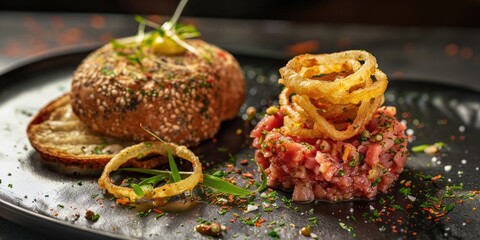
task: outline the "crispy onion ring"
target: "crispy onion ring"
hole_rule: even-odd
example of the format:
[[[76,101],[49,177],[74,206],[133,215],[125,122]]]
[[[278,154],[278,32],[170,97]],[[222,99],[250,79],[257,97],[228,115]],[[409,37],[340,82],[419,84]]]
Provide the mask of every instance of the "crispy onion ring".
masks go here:
[[[377,68],[376,60],[370,53],[363,51],[347,51],[338,53],[314,55],[308,54],[298,56],[289,61],[280,71],[282,78],[278,81],[286,87],[279,96],[280,108],[284,115],[284,125],[281,130],[286,134],[306,138],[329,138],[335,140],[344,140],[352,137],[363,131],[365,125],[370,121],[375,110],[380,107],[384,99],[383,94],[388,84],[387,76]]]
[[[388,82],[385,74],[377,69],[376,59],[369,53],[365,51],[347,51],[337,53],[316,55],[306,54],[297,56],[288,62],[286,66],[280,69],[283,84],[292,89],[295,93],[308,96],[314,99],[321,99],[326,100],[325,97],[328,96],[328,101],[334,104],[356,104],[362,101],[366,101],[379,95],[383,94],[386,89]],[[332,81],[317,80],[312,78],[317,75],[339,73],[346,70],[352,70],[353,73],[343,78]],[[372,79],[372,75],[375,80]]]
[[[134,202],[140,199],[149,199],[154,200],[154,203],[160,204],[164,202],[163,199],[180,194],[186,191],[190,191],[199,183],[203,181],[203,174],[201,168],[201,164],[197,156],[187,148],[185,146],[181,146],[171,143],[152,142],[151,144],[142,143],[128,147],[123,150],[109,161],[98,181],[99,186],[107,191],[119,199],[123,199],[128,198],[130,202]],[[151,191],[145,193],[143,197],[136,195],[132,188],[115,185],[110,177],[110,173],[118,169],[124,163],[131,159],[136,158],[140,155],[146,156],[153,153],[167,156],[169,149],[174,155],[191,162],[193,166],[193,174],[181,181],[168,184],[155,188]]]

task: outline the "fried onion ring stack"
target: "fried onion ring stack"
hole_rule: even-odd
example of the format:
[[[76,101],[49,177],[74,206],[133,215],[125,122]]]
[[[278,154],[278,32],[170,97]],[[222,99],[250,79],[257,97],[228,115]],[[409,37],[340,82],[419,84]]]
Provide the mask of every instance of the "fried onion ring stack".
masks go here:
[[[348,139],[362,132],[365,126],[371,119],[373,114],[381,105],[384,99],[383,95],[388,84],[387,76],[378,68],[375,57],[366,51],[353,50],[329,54],[321,54],[317,55],[307,54],[297,56],[290,60],[286,66],[280,69],[281,78],[278,82],[286,86],[279,96],[280,108],[285,117],[282,132],[286,135],[308,138],[340,140]]]

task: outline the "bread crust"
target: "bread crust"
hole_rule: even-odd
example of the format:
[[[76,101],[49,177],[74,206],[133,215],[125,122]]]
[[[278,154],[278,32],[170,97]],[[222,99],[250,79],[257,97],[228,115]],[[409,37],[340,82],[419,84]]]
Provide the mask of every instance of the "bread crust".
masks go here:
[[[27,135],[31,144],[41,156],[43,160],[53,163],[57,163],[62,165],[62,167],[74,167],[77,169],[99,170],[103,168],[115,154],[125,147],[135,144],[134,142],[107,137],[92,131],[73,114],[70,103],[70,95],[66,94],[49,103],[41,109],[29,124],[27,128]],[[145,168],[153,168],[167,162],[163,157],[155,157],[153,158],[139,160],[135,159],[131,159],[125,166]]]
[[[115,49],[111,44],[107,44],[91,54],[82,62],[73,75],[71,104],[76,115],[92,130],[109,136],[136,141],[155,140],[152,136],[141,128],[142,125],[166,141],[188,146],[198,145],[201,141],[213,137],[220,127],[221,121],[230,119],[236,116],[245,98],[245,82],[243,74],[238,63],[231,54],[215,46],[200,40],[188,40],[189,44],[195,47],[203,56],[199,56],[188,51],[180,55],[166,56],[153,53],[151,49],[147,48],[136,49],[135,56],[141,57],[134,61],[126,56],[132,52]]]

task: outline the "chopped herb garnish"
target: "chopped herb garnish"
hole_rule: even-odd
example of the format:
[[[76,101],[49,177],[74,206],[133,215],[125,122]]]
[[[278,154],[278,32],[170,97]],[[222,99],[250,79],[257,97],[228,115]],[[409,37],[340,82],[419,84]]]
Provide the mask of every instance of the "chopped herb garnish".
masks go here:
[[[255,226],[256,222],[260,219],[261,215],[262,214],[257,214],[254,218],[246,217],[242,219],[241,218],[241,222],[247,225],[251,226]]]
[[[163,212],[159,212],[161,213],[157,213],[155,217],[155,219],[158,219],[164,216],[166,214]]]
[[[152,209],[147,209],[149,210],[143,211],[138,212],[138,216],[142,217],[146,217],[151,213]]]
[[[285,207],[292,209],[292,203],[293,203],[291,199],[290,199],[285,196],[281,198],[281,201],[284,203]]]
[[[278,233],[278,231],[281,229],[279,228],[275,228],[267,234],[268,236],[274,239],[279,239],[280,237]]]
[[[315,217],[312,217],[308,218],[308,222],[309,221],[311,225],[316,226],[318,223],[317,217],[313,216]]]
[[[220,211],[218,213],[221,215],[223,215],[228,212],[228,210],[224,208],[220,209]]]
[[[352,159],[349,163],[350,168],[351,167],[355,167],[356,166],[356,162],[355,158],[352,157]]]
[[[372,186],[376,186],[381,182],[381,178],[380,177],[376,179],[375,182],[372,183]]]
[[[406,196],[407,196],[411,194],[411,189],[409,188],[403,187],[399,189],[399,192]]]
[[[349,232],[354,236],[356,236],[356,233],[355,235],[353,227],[349,226],[342,222],[339,222],[340,227],[345,230]]]

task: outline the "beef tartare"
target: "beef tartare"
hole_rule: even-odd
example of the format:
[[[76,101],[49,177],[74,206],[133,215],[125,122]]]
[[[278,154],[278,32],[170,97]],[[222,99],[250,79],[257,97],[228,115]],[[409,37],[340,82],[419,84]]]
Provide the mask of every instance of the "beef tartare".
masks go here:
[[[313,94],[298,93],[299,85],[289,85],[284,68],[280,82],[286,86],[280,97],[280,106],[267,114],[258,124],[251,134],[253,145],[256,149],[255,158],[267,173],[269,186],[293,191],[292,200],[298,202],[310,202],[316,199],[335,202],[356,199],[372,199],[379,193],[385,193],[396,181],[403,170],[408,154],[406,137],[404,133],[406,126],[395,118],[396,111],[395,107],[382,107],[384,87],[380,94],[356,101],[349,99],[334,104],[324,95],[318,97]],[[354,69],[346,76],[345,71],[336,69],[325,73],[320,77],[311,77],[319,73],[303,74],[304,81],[333,83],[365,70],[361,68]],[[364,89],[376,90],[379,81],[386,81],[386,77],[376,69],[376,62],[371,74],[370,80],[356,85],[346,93],[353,95]],[[298,69],[305,73],[321,65],[314,55],[309,55],[309,65]],[[322,130],[318,116],[322,117],[327,123],[334,127],[333,134]],[[297,98],[304,97],[314,106],[316,111],[311,113]],[[362,66],[367,64],[363,56],[367,52],[355,56]],[[367,111],[362,112],[363,103],[370,104]],[[342,64],[339,69],[349,68]],[[297,94],[290,97],[289,91]],[[312,59],[318,62],[312,64]],[[325,109],[331,110],[329,114]],[[376,105],[376,99],[380,99]]]

